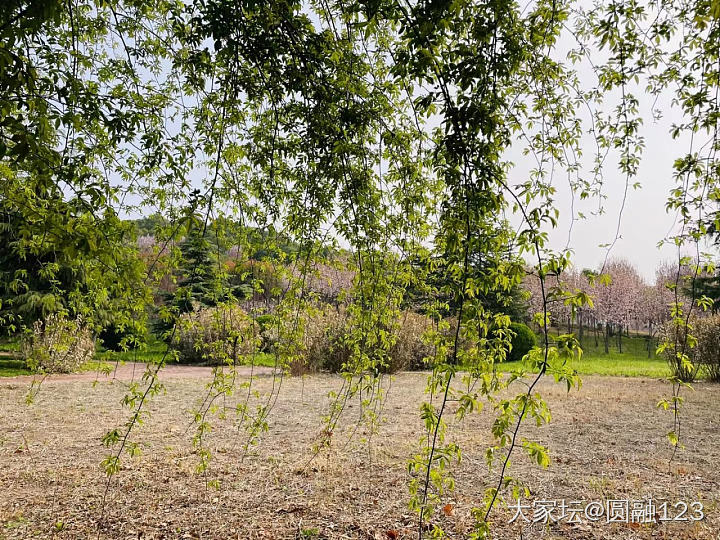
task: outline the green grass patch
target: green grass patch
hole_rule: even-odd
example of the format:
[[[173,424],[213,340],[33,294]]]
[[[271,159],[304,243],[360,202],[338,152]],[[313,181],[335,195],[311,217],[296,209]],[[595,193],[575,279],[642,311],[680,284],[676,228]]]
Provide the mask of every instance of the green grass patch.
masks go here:
[[[7,341],[0,342],[0,352],[11,353],[15,353],[19,352],[21,347],[21,343],[19,339],[15,338]]]
[[[159,363],[165,354],[167,349],[167,344],[162,341],[152,337],[144,347],[138,349],[118,352],[107,350],[101,350],[95,354],[95,360],[103,362],[134,362]]]
[[[32,371],[28,368],[23,360],[12,358],[0,358],[0,377],[11,377],[25,375],[32,375]]]
[[[253,355],[249,355],[243,358],[243,365],[249,365],[253,364],[256,366],[272,367],[276,367],[276,358],[274,354],[262,352],[258,352]]]
[[[622,343],[618,343],[617,335],[609,339],[607,354],[601,335],[596,342],[594,336],[586,335],[581,344],[583,352],[581,359],[572,361],[572,366],[582,375],[597,375],[660,378],[664,378],[670,376],[670,371],[666,361],[655,354],[657,344],[656,340],[651,340],[648,344],[648,338],[644,336],[623,336]],[[501,365],[501,371],[511,371],[520,367],[520,362],[506,362]],[[538,345],[542,345],[542,338],[538,337]],[[648,356],[648,345],[651,351]]]
[[[14,376],[29,375],[33,373],[28,369],[24,361],[18,357],[21,346],[20,340],[16,338],[5,338],[0,344],[0,377],[12,377]]]
[[[610,355],[603,358],[584,358],[573,361],[571,365],[580,375],[596,375],[615,376],[661,378],[669,377],[670,373],[667,363],[663,360],[631,357],[614,357]],[[501,371],[511,371],[520,367],[520,362],[507,362],[500,365]]]
[[[95,354],[96,360],[100,362],[134,362],[159,363],[165,357],[167,364],[188,365],[190,364],[176,363],[173,360],[174,356],[172,350],[168,353],[168,347],[165,342],[156,338],[152,337],[150,341],[141,349],[118,352],[103,350]],[[239,359],[239,365],[249,365],[253,364],[259,366],[274,367],[276,360],[273,354],[260,352],[252,356],[248,355]]]

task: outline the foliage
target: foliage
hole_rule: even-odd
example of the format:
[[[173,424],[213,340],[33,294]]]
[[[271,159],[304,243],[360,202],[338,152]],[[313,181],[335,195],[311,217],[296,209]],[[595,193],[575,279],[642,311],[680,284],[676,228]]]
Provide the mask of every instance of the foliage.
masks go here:
[[[99,219],[85,208],[79,210],[64,199],[62,192],[52,188],[46,192],[28,190],[25,176],[6,172],[6,166],[0,165],[0,323],[8,332],[16,333],[53,313],[68,312],[73,316],[82,315],[88,325],[99,328],[111,318],[124,325],[136,319],[135,309],[147,300],[149,291],[141,281],[142,267],[135,248],[129,241],[132,237],[127,227],[110,211]]]
[[[236,263],[232,259],[226,263],[228,274],[228,284],[230,290],[236,298],[255,298],[267,301],[277,300],[280,295],[283,283],[282,274],[277,267],[277,263],[270,261],[260,261],[251,259]]]
[[[179,243],[180,259],[179,267],[175,273],[176,286],[172,292],[169,291],[163,294],[164,305],[160,308],[158,317],[154,325],[154,332],[164,338],[168,338],[178,316],[193,312],[199,307],[213,307],[224,299],[223,282],[218,254],[214,252],[208,237],[206,228],[199,216],[190,213],[186,219],[186,237]]]
[[[299,373],[305,370],[313,372],[324,370],[337,373],[342,371],[344,366],[350,361],[351,351],[342,341],[348,330],[348,314],[344,308],[322,305],[307,313],[304,323],[303,347],[301,357],[298,361],[299,365],[291,365],[291,372]]]
[[[32,332],[25,338],[21,350],[21,354],[27,366],[33,371],[43,373],[69,373],[77,371],[79,367],[92,359],[95,351],[95,343],[90,329],[80,317],[73,320],[57,314],[51,314],[43,321],[35,321]]]
[[[179,287],[176,296],[176,302],[181,314],[193,311],[193,306],[197,304],[204,306],[215,306],[222,298],[222,286],[220,274],[220,265],[217,254],[212,252],[212,246],[201,223],[191,222],[187,235],[179,244],[182,260],[180,271]]]
[[[399,317],[397,324],[392,333],[394,341],[388,352],[388,365],[385,369],[389,373],[406,370],[416,370],[427,369],[434,358],[434,347],[427,337],[434,326],[433,322],[429,317],[410,311],[404,311]]]
[[[507,361],[520,361],[532,348],[536,346],[536,337],[533,331],[528,326],[521,323],[512,322],[509,327],[512,334],[511,341],[511,347],[507,357]]]
[[[244,362],[244,356],[251,354],[257,350],[259,335],[257,324],[238,306],[231,304],[220,304],[213,307],[202,308],[192,312],[181,315],[171,343],[172,348],[178,352],[179,361],[186,363],[200,363],[212,365],[227,364],[233,365]]]
[[[664,324],[661,333],[662,343],[658,349],[658,354],[662,354],[666,360],[673,376],[683,382],[691,382],[695,380],[700,366],[695,357],[696,353],[697,339],[694,334],[694,324],[686,324],[684,320],[678,321],[676,317]]]
[[[304,347],[299,365],[291,365],[291,372],[296,373],[322,371],[341,373],[353,368],[349,365],[353,358],[352,351],[348,345],[348,336],[352,334],[351,320],[345,308],[322,304],[309,312],[305,321]],[[433,327],[433,321],[426,316],[406,310],[397,317],[388,331],[388,338],[392,344],[388,347],[386,359],[378,368],[381,373],[394,373],[398,371],[424,369],[428,367],[426,360],[433,358],[434,348],[425,337]]]
[[[102,329],[98,337],[104,348],[116,352],[136,349],[145,344],[149,338],[149,332],[146,324],[143,319],[136,319],[130,325],[124,326],[115,323],[111,323]]]
[[[696,319],[693,323],[693,334],[698,341],[693,351],[693,359],[703,371],[710,381],[720,382],[720,315],[714,315],[711,317],[703,317]]]
[[[509,316],[514,320],[529,320],[525,295],[516,277],[524,271],[524,261],[518,256],[515,248],[512,244],[514,240],[509,223],[501,222],[486,234],[493,236],[494,247],[498,250],[492,254],[487,250],[482,250],[480,245],[476,246],[477,251],[473,253],[468,252],[468,276],[481,281],[486,272],[492,272],[494,268],[503,263],[510,274],[514,274],[507,290],[498,290],[494,288],[476,291],[478,299],[486,310],[492,313],[502,313]],[[418,257],[412,263],[419,267],[414,271],[426,273],[425,282],[406,291],[407,303],[415,308],[426,309],[431,299],[443,306],[440,314],[446,317],[451,316],[457,312],[459,305],[457,300],[448,285],[454,278],[446,262],[445,254],[435,255],[428,259]]]

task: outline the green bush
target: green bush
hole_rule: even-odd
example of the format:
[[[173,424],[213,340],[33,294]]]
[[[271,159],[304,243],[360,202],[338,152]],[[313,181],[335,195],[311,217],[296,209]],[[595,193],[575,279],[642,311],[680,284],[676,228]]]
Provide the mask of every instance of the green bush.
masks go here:
[[[696,319],[693,323],[692,335],[698,340],[694,351],[694,357],[700,368],[703,369],[709,380],[715,382],[720,382],[720,315],[715,315],[711,317],[704,317]]]
[[[511,348],[507,356],[507,361],[520,361],[536,344],[536,337],[533,331],[525,324],[512,322],[509,327],[513,335],[511,341]]]
[[[43,373],[69,373],[77,370],[80,366],[93,358],[95,350],[95,343],[90,329],[84,323],[80,317],[74,320],[68,319],[58,314],[51,314],[43,321],[37,321],[33,326],[32,332],[23,342],[21,349],[21,354],[27,365],[31,370]]]
[[[178,353],[180,363],[201,363],[215,365],[234,364],[244,356],[257,350],[260,340],[259,325],[252,320],[244,310],[234,305],[221,304],[217,306],[204,308],[194,312],[183,314],[179,319],[171,345]]]
[[[122,327],[112,323],[105,327],[98,336],[102,344],[105,349],[117,352],[137,349],[148,341],[149,335],[147,327],[144,322],[138,322],[133,325]]]

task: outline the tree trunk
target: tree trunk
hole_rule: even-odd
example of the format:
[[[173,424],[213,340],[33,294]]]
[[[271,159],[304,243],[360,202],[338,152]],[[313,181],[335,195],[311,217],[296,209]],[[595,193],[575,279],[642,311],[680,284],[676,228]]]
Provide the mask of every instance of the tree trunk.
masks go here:
[[[610,325],[607,321],[605,324],[604,343],[604,348],[605,354],[609,354],[609,337]]]
[[[581,347],[582,347],[583,332],[583,316],[582,311],[578,311],[578,322],[579,328],[578,341]]]
[[[593,328],[594,330],[593,335],[594,333],[595,348],[598,348],[599,345],[598,340],[598,328],[597,321],[594,317],[593,320]]]

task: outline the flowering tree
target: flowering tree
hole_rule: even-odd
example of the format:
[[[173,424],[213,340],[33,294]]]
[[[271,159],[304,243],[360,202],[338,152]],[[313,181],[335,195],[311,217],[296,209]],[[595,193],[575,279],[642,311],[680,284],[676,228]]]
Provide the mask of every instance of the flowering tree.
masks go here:
[[[558,291],[548,302],[553,324],[558,327],[565,326],[568,332],[576,331],[581,341],[586,330],[592,330],[597,344],[598,334],[601,333],[608,353],[610,337],[616,337],[618,346],[622,351],[622,333],[628,334],[630,330],[643,331],[653,335],[660,324],[669,317],[668,306],[674,299],[674,294],[665,284],[670,280],[674,280],[677,272],[671,265],[663,265],[658,269],[656,283],[647,285],[636,269],[628,260],[612,259],[606,263],[602,276],[599,271],[569,269],[556,276],[547,276],[546,282],[549,292]],[[537,276],[529,274],[522,285],[529,296],[529,315],[542,311],[542,297],[540,289],[540,281]],[[582,292],[592,298],[592,304],[573,310],[565,299],[569,291]]]

